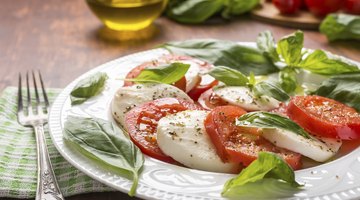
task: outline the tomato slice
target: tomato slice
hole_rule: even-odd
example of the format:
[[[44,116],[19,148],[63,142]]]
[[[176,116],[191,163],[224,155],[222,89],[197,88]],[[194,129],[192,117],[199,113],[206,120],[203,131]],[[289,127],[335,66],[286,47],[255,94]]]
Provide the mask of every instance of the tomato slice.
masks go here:
[[[218,85],[218,81],[216,80],[213,81],[208,84],[202,85],[200,85],[200,82],[192,89],[188,92],[188,95],[195,101],[197,101],[199,98],[201,94],[215,86]]]
[[[325,137],[337,138],[346,139],[344,140],[359,139],[360,137],[360,114],[354,109],[346,105],[336,101],[332,99],[327,98],[313,95],[314,96],[296,96],[291,99],[287,109],[287,114],[290,118],[301,126],[307,131],[312,134]]]
[[[186,110],[203,110],[201,107],[191,102],[179,99],[173,98],[163,98],[148,102],[134,108],[128,112],[125,116],[125,128],[127,129],[131,139],[142,151],[143,153],[160,160],[171,163],[175,163],[177,162],[162,152],[157,143],[156,137],[157,125],[159,120],[166,115],[175,113]]]
[[[229,103],[214,93],[212,89],[210,89],[202,93],[198,99],[198,103],[204,108],[208,110],[210,110],[216,107],[221,106],[228,105]]]
[[[229,161],[242,163],[244,166],[248,166],[252,162],[257,159],[258,153],[262,151],[274,152],[284,159],[293,169],[299,169],[301,166],[301,155],[282,148],[277,147],[263,138],[259,135],[257,129],[240,127],[235,125],[235,119],[247,112],[240,107],[232,106],[220,106],[215,108],[210,112],[205,121],[205,128],[215,146],[219,156],[225,162],[229,162]]]

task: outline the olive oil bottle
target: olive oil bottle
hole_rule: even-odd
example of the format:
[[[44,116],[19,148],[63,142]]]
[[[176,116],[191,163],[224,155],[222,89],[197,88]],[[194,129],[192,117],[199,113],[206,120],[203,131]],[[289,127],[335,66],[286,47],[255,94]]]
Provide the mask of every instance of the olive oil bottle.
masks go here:
[[[85,0],[94,14],[109,28],[114,30],[125,31],[135,31],[143,29],[149,26],[162,12],[168,0]]]

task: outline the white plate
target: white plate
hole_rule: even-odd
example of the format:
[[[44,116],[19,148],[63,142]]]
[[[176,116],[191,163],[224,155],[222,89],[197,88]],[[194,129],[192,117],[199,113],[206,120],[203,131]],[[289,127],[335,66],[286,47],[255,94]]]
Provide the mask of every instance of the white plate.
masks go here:
[[[111,100],[115,91],[122,86],[122,82],[117,78],[122,77],[132,68],[146,61],[148,61],[168,53],[165,49],[155,49],[126,56],[104,64],[84,74],[75,80],[65,88],[55,101],[52,106],[49,118],[49,127],[52,140],[61,155],[74,166],[91,177],[113,188],[126,193],[129,191],[132,181],[124,178],[106,169],[96,165],[96,163],[80,154],[65,144],[63,140],[63,126],[66,119],[69,114],[74,114],[82,116],[94,116],[113,121],[109,110]],[[167,199],[171,200],[176,199],[222,199],[220,194],[224,184],[232,175],[195,170],[168,164],[146,156],[144,167],[137,190],[136,196],[145,199]],[[349,154],[334,161],[315,167],[296,171],[296,180],[305,184],[304,189],[294,195],[291,199],[360,199],[360,147]],[[110,76],[104,91],[98,96],[91,99],[79,106],[71,107],[69,95],[72,89],[78,81],[96,72],[105,72]]]

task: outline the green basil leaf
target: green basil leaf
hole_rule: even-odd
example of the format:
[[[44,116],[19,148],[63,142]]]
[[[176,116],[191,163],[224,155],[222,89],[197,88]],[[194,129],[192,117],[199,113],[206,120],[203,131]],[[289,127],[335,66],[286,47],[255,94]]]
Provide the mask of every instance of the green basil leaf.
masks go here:
[[[267,152],[260,152],[257,159],[253,162],[246,168],[237,176],[227,181],[224,186],[222,193],[222,196],[230,198],[243,198],[252,197],[249,199],[258,198],[264,198],[266,199],[292,196],[293,193],[299,191],[300,184],[296,182],[294,172],[288,164],[275,154]]]
[[[341,40],[352,39],[356,40],[360,40],[360,16],[345,14],[330,14],[323,20],[320,26],[320,32],[326,35],[327,37],[330,41]]]
[[[265,75],[271,73],[277,72],[279,69],[273,64],[271,60],[264,56],[260,50],[233,42],[229,41],[218,40],[210,39],[196,39],[194,40],[189,40],[178,42],[172,42],[166,43],[162,46],[171,52],[175,54],[182,55],[186,55],[205,60],[218,66],[226,66],[232,68],[241,72],[246,75],[249,75],[251,71],[256,75]]]
[[[146,68],[140,72],[140,73],[136,78],[130,79],[127,81],[142,82],[155,82],[160,83],[171,84],[181,79],[186,73],[190,67],[190,65],[189,64],[179,63],[171,63],[171,64],[154,67],[150,68]]]
[[[248,113],[239,117],[236,121],[236,125],[241,126],[247,126],[261,128],[277,128],[290,131],[296,134],[300,135],[305,138],[310,139],[311,137],[304,129],[294,122],[288,118],[281,116],[277,114],[267,112],[263,112],[259,111],[260,112],[254,112]]]
[[[260,50],[268,57],[274,62],[276,62],[280,60],[276,48],[275,41],[271,32],[269,31],[263,31],[265,32],[261,32],[257,38],[257,45]]]
[[[171,0],[168,4],[166,11],[167,16],[172,19],[178,22],[185,23],[199,23],[203,22],[216,13],[223,7],[223,4],[224,0]]]
[[[357,73],[349,73],[338,75],[333,76],[329,79],[323,82],[321,86],[315,91],[315,94],[318,95],[330,98],[336,100],[356,109],[359,113],[360,111],[360,72],[355,72]]]
[[[277,100],[282,102],[286,101],[290,99],[290,97],[286,92],[276,85],[269,82],[263,81],[264,82],[260,82],[254,85],[253,90],[255,95],[259,96],[266,95],[272,97]]]
[[[253,72],[250,72],[249,77],[249,83],[248,83],[250,87],[252,87],[256,84],[256,80],[255,76]]]
[[[226,67],[222,66],[218,66],[209,71],[209,75],[222,82],[229,86],[246,86],[249,81],[247,77],[239,71]]]
[[[290,67],[284,67],[279,73],[279,78],[281,87],[285,92],[289,93],[293,93],[296,89],[298,85],[297,79],[296,77],[297,73],[296,70]]]
[[[84,102],[91,97],[95,96],[100,93],[103,89],[105,85],[105,83],[108,78],[108,76],[104,73],[97,73],[93,75],[82,80],[78,82],[71,92],[70,94],[71,104],[73,105],[80,104]]]
[[[300,63],[300,62],[302,58],[302,53],[303,46],[304,36],[302,31],[296,31],[296,32],[292,34],[281,39],[277,44],[277,51],[279,55],[281,55],[285,62],[288,66],[295,66]]]
[[[359,71],[359,69],[357,66],[340,59],[341,58],[329,58],[327,54],[324,51],[320,50],[315,50],[315,51],[309,54],[299,65],[301,68],[312,72],[313,73],[325,75],[332,75],[347,72]]]
[[[66,142],[74,147],[87,157],[101,164],[107,168],[110,168],[115,170],[126,177],[132,177],[133,181],[133,184],[128,194],[133,197],[138,183],[139,175],[144,162],[144,158],[139,148],[135,145],[133,143],[128,136],[124,133],[115,125],[105,120],[100,119],[84,118],[72,116],[68,116],[64,126],[64,138]]]
[[[224,0],[224,8],[222,11],[222,17],[226,18],[230,18],[231,16],[243,14],[250,11],[256,7],[259,4],[260,0]]]

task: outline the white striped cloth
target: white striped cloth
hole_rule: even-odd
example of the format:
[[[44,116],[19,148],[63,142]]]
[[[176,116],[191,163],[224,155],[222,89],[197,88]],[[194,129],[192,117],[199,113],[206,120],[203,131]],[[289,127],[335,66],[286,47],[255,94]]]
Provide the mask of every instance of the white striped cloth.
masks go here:
[[[13,87],[7,87],[2,93],[0,100],[0,197],[25,198],[31,198],[35,197],[37,180],[36,144],[32,127],[24,127],[18,124],[16,115],[17,105],[17,88]],[[46,125],[45,130],[47,144],[53,167],[59,184],[64,196],[69,196],[82,193],[110,191],[114,190],[92,179],[81,172],[68,163],[58,152],[54,146],[47,131],[49,130]],[[59,89],[47,89],[50,102],[54,100],[56,96],[61,90]]]

